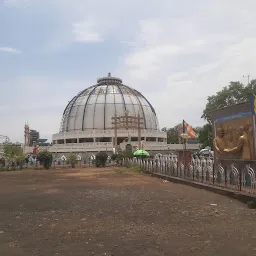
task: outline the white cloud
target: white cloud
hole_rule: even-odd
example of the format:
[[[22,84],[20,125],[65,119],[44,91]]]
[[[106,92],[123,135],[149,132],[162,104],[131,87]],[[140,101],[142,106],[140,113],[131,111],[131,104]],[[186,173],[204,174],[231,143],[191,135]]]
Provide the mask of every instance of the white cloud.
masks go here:
[[[149,47],[144,49],[134,50],[136,51],[132,54],[126,57],[125,62],[126,65],[131,69],[130,71],[132,76],[135,77],[143,79],[147,79],[147,78],[150,73],[158,71],[161,67],[161,65],[166,59],[171,57],[171,56],[179,54],[182,50],[182,48],[176,45],[159,45],[157,46]]]
[[[89,42],[87,43],[94,42],[99,42],[103,41],[103,39],[100,34],[96,30],[94,22],[89,20],[84,20],[86,21],[75,23],[73,25],[73,33],[75,37],[75,41],[80,42]]]
[[[9,53],[17,54],[21,53],[21,51],[17,49],[9,47],[0,47],[0,52],[4,52]]]
[[[137,88],[147,96],[157,111],[161,126],[173,126],[184,118],[194,125],[198,125],[204,122],[200,118],[208,96],[215,93],[232,80],[239,80],[245,82],[242,75],[250,73],[252,78],[255,73],[256,57],[256,50],[254,46],[256,42],[256,37],[254,33],[256,26],[255,14],[256,4],[252,1],[241,2],[232,0],[232,5],[218,1],[208,3],[199,8],[193,12],[187,11],[179,12],[169,9],[169,15],[160,15],[156,18],[140,20],[139,26],[130,45],[130,52],[125,57],[122,68],[118,69],[125,78],[123,80]],[[167,46],[177,50],[172,52]],[[163,3],[163,9],[167,9]],[[177,15],[175,18],[174,11]]]

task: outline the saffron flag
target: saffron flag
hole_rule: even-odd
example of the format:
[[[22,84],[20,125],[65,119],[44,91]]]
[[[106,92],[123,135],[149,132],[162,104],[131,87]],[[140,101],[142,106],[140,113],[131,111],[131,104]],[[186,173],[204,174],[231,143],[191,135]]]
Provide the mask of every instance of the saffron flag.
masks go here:
[[[192,126],[191,126],[186,122],[183,120],[183,133],[187,133],[189,137],[194,138],[198,137],[197,136],[196,132],[193,130]]]

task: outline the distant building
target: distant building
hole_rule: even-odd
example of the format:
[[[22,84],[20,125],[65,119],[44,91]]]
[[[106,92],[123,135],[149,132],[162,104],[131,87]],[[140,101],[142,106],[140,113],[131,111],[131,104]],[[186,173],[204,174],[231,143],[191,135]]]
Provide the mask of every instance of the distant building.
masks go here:
[[[47,142],[47,139],[40,139],[40,133],[38,131],[31,129],[27,123],[25,123],[24,132],[24,146],[27,147],[32,147],[36,145],[41,146],[45,146],[47,147],[51,145],[51,143]]]
[[[42,146],[49,146],[52,144],[48,142],[47,143],[47,139],[39,139],[37,145],[41,147]]]
[[[32,145],[38,144],[39,138],[40,140],[40,135],[38,131],[34,130],[30,130],[30,135],[29,146],[34,146]]]

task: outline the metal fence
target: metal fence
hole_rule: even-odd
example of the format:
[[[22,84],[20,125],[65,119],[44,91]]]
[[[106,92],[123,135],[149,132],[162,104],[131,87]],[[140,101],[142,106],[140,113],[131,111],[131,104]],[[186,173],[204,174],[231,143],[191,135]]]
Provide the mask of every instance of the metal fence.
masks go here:
[[[2,166],[4,165],[0,165],[0,172],[3,171],[11,171],[29,169],[44,169],[44,167],[38,162],[34,163],[25,163],[21,165],[13,164]],[[71,165],[66,161],[62,161],[64,162],[58,163],[53,162],[50,168],[53,169],[62,169],[71,168]],[[85,164],[86,163],[79,162],[75,164],[75,167],[78,168],[94,167],[95,165],[90,162]]]
[[[29,169],[33,170],[31,169],[40,170],[45,168],[37,161],[38,162],[23,163],[22,165],[12,162],[14,163],[11,163],[4,165],[0,163],[0,172],[5,171],[15,171]],[[67,169],[71,168],[71,164],[66,161],[56,162],[58,161],[53,161],[50,168],[53,169]],[[90,160],[86,162],[82,161],[77,161],[75,165],[76,168],[81,168],[96,167],[95,162]],[[107,161],[106,166],[106,167],[115,166],[117,162],[113,161]]]
[[[160,174],[163,178],[172,177],[176,177],[182,179],[220,187],[252,193],[256,193],[256,180],[255,178],[256,162],[252,161],[227,160],[223,160],[214,163],[214,160],[209,158],[201,158],[193,159],[185,167],[183,162],[178,162],[177,157],[169,156],[165,156],[154,159],[141,159],[137,158],[129,159],[124,159],[124,165],[129,166],[140,166],[145,173]]]

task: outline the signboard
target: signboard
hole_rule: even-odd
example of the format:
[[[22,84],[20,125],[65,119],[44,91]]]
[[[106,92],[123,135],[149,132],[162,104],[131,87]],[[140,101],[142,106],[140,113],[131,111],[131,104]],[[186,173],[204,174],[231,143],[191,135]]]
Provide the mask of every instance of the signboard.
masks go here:
[[[231,159],[250,160],[255,159],[255,144],[254,140],[255,134],[255,122],[256,104],[256,100],[255,96],[250,98],[250,101],[231,106],[218,110],[213,113],[214,132],[215,136],[214,141],[214,149],[216,157],[220,159]]]
[[[251,104],[252,115],[253,113],[255,116],[256,112],[256,96],[252,96],[250,100]]]

